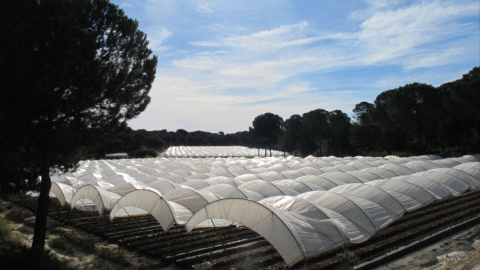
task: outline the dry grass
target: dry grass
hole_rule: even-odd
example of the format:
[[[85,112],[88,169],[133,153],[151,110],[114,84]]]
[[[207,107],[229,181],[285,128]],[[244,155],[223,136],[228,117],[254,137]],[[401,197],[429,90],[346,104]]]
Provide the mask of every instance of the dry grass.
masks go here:
[[[150,258],[138,255],[134,252],[130,252],[122,248],[115,244],[109,243],[99,238],[49,219],[48,226],[46,243],[45,248],[46,252],[44,262],[40,265],[36,265],[34,269],[49,269],[53,270],[58,269],[78,269],[82,270],[99,269],[123,269],[127,270],[134,269],[141,269],[145,270],[154,269],[158,269],[158,262]],[[30,211],[17,206],[9,202],[0,199],[0,263],[3,269],[25,269],[28,262],[28,254],[33,236],[34,213]]]

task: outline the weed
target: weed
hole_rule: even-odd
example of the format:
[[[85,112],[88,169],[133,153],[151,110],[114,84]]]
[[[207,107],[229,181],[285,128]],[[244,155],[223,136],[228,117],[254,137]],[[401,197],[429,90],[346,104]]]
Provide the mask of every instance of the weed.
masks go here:
[[[48,245],[53,249],[56,249],[72,255],[74,254],[74,251],[70,245],[67,245],[66,241],[65,243],[65,239],[57,237],[58,238],[52,238],[52,239],[48,241]]]
[[[20,244],[23,240],[27,240],[28,238],[26,237],[21,233],[17,231],[13,231],[11,234],[11,236],[10,241],[14,243]]]
[[[242,270],[253,270],[258,268],[254,267],[253,262],[251,258],[247,256],[243,261],[238,262],[233,266],[237,269]]]
[[[8,224],[7,221],[2,218],[0,218],[0,238],[1,242],[10,242],[12,237],[12,234]]]
[[[110,263],[105,260],[102,259],[98,257],[95,257],[91,262],[93,269],[102,270],[109,270],[114,269]]]
[[[5,218],[14,222],[21,223],[25,222],[24,221],[32,216],[31,213],[17,209],[13,209],[7,213],[5,217]]]
[[[21,242],[24,238],[22,234],[21,234],[17,231],[12,231],[8,223],[4,218],[0,218],[0,242],[6,243],[7,242],[14,244],[20,244]]]
[[[197,263],[194,267],[194,270],[208,270],[212,269],[212,266],[210,262],[206,261],[202,262],[204,263],[198,264]]]
[[[117,264],[122,265],[126,267],[130,267],[132,265],[131,264],[127,259],[126,261],[125,257],[119,254],[115,254],[111,253],[106,249],[100,249],[102,250],[98,250],[97,255],[98,257],[103,259],[107,261],[114,262]]]
[[[85,240],[79,239],[75,237],[68,234],[65,234],[63,237],[65,241],[66,242],[67,242],[71,245],[75,246],[75,247],[80,249],[84,252],[90,254],[96,253],[95,252],[95,245],[93,240]]]
[[[114,270],[121,269],[126,270],[135,269],[131,266],[127,266],[123,265],[123,268],[121,263],[114,263],[99,257],[94,257],[90,263],[93,268],[93,269],[100,270]]]
[[[338,263],[337,268],[337,269],[342,270],[347,270],[354,269],[354,265],[355,267],[360,261],[359,257],[353,252],[345,248],[344,248],[343,252],[337,253],[336,255],[336,259]]]

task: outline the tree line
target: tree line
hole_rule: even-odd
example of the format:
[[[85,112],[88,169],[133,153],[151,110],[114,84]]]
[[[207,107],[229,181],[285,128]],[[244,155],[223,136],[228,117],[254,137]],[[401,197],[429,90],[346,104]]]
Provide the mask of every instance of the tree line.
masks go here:
[[[323,109],[317,109],[301,114],[295,114],[284,120],[276,114],[268,112],[255,117],[249,130],[230,134],[199,131],[189,132],[180,128],[176,132],[164,130],[153,131],[125,129],[119,133],[108,143],[99,148],[92,154],[100,157],[106,153],[126,152],[132,157],[154,156],[171,146],[186,145],[226,146],[235,145],[265,149],[265,155],[270,148],[299,156],[325,156],[370,155],[379,156],[393,154],[405,156],[431,153],[446,156],[480,152],[480,67],[475,67],[460,79],[436,87],[422,83],[412,83],[380,93],[373,102],[362,101],[354,106],[352,118],[340,110],[327,111]]]

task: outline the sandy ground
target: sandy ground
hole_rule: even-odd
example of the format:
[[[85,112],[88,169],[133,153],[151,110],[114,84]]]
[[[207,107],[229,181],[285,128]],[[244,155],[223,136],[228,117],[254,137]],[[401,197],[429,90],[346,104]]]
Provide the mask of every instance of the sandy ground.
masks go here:
[[[422,250],[389,263],[388,265],[376,268],[378,270],[385,270],[389,269],[400,270],[417,270],[421,269],[432,270],[480,270],[480,225],[465,232],[459,233],[451,238],[429,246]]]

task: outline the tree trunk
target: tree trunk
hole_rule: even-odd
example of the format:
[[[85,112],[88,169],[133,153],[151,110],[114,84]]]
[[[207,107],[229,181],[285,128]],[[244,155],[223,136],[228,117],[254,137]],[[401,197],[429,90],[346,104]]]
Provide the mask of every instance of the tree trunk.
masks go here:
[[[47,216],[49,208],[50,203],[50,199],[49,194],[51,186],[51,181],[49,173],[49,167],[48,162],[42,166],[41,173],[41,177],[40,194],[38,200],[38,205],[36,215],[34,233],[31,250],[32,258],[31,257],[32,266],[37,265],[41,262],[43,256],[44,250],[45,241],[47,225]]]

